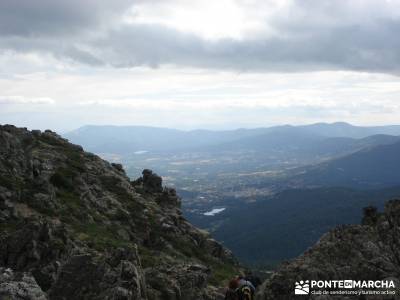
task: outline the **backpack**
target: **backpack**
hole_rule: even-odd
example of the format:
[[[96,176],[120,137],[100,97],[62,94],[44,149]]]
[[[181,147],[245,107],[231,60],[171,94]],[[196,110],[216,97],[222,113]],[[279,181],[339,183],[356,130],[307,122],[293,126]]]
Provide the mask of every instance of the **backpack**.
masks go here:
[[[258,286],[262,284],[262,282],[258,276],[252,275],[248,275],[250,276],[245,277],[245,281],[246,280],[252,283],[255,288],[259,287]]]
[[[250,286],[246,285],[242,285],[244,286],[239,287],[237,291],[238,297],[239,300],[253,300],[253,291]]]

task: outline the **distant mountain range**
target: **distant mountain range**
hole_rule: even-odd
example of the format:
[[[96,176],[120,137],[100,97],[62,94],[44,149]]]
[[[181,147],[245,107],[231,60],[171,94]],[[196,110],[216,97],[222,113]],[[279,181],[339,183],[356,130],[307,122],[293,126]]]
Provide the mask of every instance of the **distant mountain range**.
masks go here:
[[[341,137],[360,138],[364,138],[368,136],[380,134],[393,135],[400,135],[400,125],[378,126],[356,126],[343,122],[337,122],[335,123],[318,123],[309,125],[299,126],[301,128],[309,132],[320,135],[332,137]]]
[[[353,138],[357,139],[379,134],[388,135],[400,135],[400,125],[389,126],[367,127],[354,126],[346,123],[335,123],[331,124],[321,123],[302,126],[292,126],[288,125],[265,128],[247,129],[242,129],[223,131],[197,130],[189,131],[153,127],[133,126],[85,126],[64,135],[66,138],[75,143],[83,145],[88,151],[108,153],[127,154],[137,151],[173,151],[193,149],[219,145],[224,145],[228,147],[229,143],[236,142],[243,145],[245,144],[239,141],[244,138],[243,142],[249,142],[257,148],[261,148],[269,143],[269,139],[273,138],[271,142],[278,145],[290,141],[294,140],[298,142],[302,140],[306,143],[310,141],[319,141],[328,137]]]
[[[400,141],[400,137],[391,135],[377,134],[362,138],[340,137],[329,137],[313,133],[298,127],[281,127],[260,135],[249,136],[211,146],[201,148],[197,151],[216,152],[252,151],[262,153],[270,153],[281,159],[290,159],[292,158],[313,160],[313,158],[331,158],[335,156],[340,156],[352,153],[362,149],[382,145],[391,144]]]
[[[398,175],[400,167],[400,140],[394,143],[378,145],[374,147],[368,147],[346,156],[313,166],[299,169],[299,174],[293,176],[290,180],[294,185],[303,186],[340,186],[370,188],[381,188],[400,184],[400,179]],[[378,140],[390,143],[391,139],[386,137],[379,136]],[[366,138],[370,141],[377,137]]]
[[[264,133],[265,129],[241,129],[229,131],[216,131],[202,130],[184,131],[180,130],[154,127],[134,126],[85,126],[63,135],[72,142],[83,145],[87,150],[95,152],[125,154],[129,154],[138,151],[147,151],[158,152],[173,151],[191,149],[227,142],[248,136],[252,136]]]

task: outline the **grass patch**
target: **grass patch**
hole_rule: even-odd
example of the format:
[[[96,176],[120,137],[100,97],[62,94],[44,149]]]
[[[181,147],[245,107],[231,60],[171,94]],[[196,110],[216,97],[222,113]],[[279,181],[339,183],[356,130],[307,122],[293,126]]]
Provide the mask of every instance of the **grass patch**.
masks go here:
[[[216,286],[222,286],[222,285],[226,286],[229,280],[233,278],[236,275],[238,275],[238,271],[233,265],[221,263],[213,263],[210,265],[212,272],[212,273],[209,279],[209,283]]]
[[[70,192],[62,190],[56,192],[57,197],[61,202],[63,204],[67,206],[72,211],[82,210],[82,208],[84,208],[80,199],[79,196],[71,192]]]
[[[74,185],[73,183],[74,179],[77,175],[77,173],[73,170],[69,168],[58,168],[56,172],[50,177],[50,182],[55,186],[59,188],[68,190],[72,190],[74,189]]]
[[[84,156],[83,152],[79,150],[75,147],[61,141],[56,138],[46,135],[41,134],[40,139],[41,142],[54,147],[59,153],[63,153],[67,158],[67,162],[68,168],[65,168],[65,170],[61,170],[60,169],[61,173],[67,172],[71,172],[75,174],[85,172],[85,165]]]
[[[40,141],[49,145],[54,146],[62,146],[63,144],[57,139],[49,135],[43,134],[41,134],[39,138]]]
[[[68,159],[67,162],[69,167],[74,169],[78,172],[81,173],[85,172],[85,168],[83,156],[81,152],[76,151],[68,149],[63,149]]]
[[[78,224],[74,226],[74,230],[76,233],[76,238],[91,245],[95,250],[102,251],[108,248],[113,248],[130,246],[133,245],[129,242],[124,241],[118,237],[117,233],[117,229],[112,226],[107,226],[100,224],[92,223],[87,224]]]
[[[126,190],[120,186],[121,181],[119,178],[111,176],[102,176],[101,175],[100,180],[103,186],[110,192],[116,195],[117,195],[120,200],[131,200],[132,198],[130,194],[128,194]]]
[[[40,213],[44,215],[46,215],[52,217],[56,216],[56,212],[52,209],[44,204],[39,203],[34,201],[28,201],[28,206]]]
[[[125,205],[127,210],[133,215],[134,215],[143,210],[144,206],[134,199],[134,198],[125,188],[121,186],[121,181],[119,178],[111,176],[101,176],[100,179],[102,186],[108,191],[115,195],[120,202]]]
[[[5,187],[11,190],[20,190],[22,189],[24,185],[23,181],[11,175],[3,174],[1,175],[0,176],[0,185]]]
[[[173,240],[172,242],[175,248],[188,258],[192,260],[194,258],[198,259],[201,263],[209,267],[213,271],[209,279],[210,284],[217,286],[226,285],[228,281],[238,274],[238,270],[233,264],[221,262],[221,261],[215,258],[210,255],[205,253],[205,250],[200,248],[189,242],[182,240]]]
[[[18,223],[17,221],[9,220],[8,222],[0,223],[0,234],[3,233],[9,234],[14,232],[18,230]]]
[[[61,217],[60,219],[64,222],[68,223],[81,222],[85,222],[87,218],[88,213],[90,212],[78,195],[72,192],[63,190],[58,190],[56,194],[57,198],[62,206],[59,214]]]
[[[5,187],[9,189],[13,189],[14,185],[14,181],[9,177],[2,175],[0,175],[0,185]]]
[[[115,214],[111,216],[111,220],[118,221],[126,223],[130,221],[131,217],[128,213],[124,211],[119,208],[118,208]]]
[[[65,249],[65,245],[63,241],[59,239],[54,239],[56,240],[53,240],[52,244],[52,248],[60,250],[64,250]]]
[[[151,268],[156,266],[160,264],[161,258],[162,260],[161,256],[155,253],[149,249],[145,247],[141,246],[138,247],[138,251],[140,258],[142,267],[145,268]]]
[[[201,259],[204,254],[202,253],[203,251],[198,247],[188,242],[178,240],[174,243],[175,249],[177,249],[183,254],[187,257],[195,257],[201,260]]]

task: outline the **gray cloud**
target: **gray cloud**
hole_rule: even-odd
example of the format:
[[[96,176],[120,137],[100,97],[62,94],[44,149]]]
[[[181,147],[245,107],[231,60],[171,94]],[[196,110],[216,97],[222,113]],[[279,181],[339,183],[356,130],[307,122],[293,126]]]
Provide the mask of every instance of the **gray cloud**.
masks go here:
[[[110,65],[116,67],[150,66],[155,67],[165,64],[244,71],[277,71],[286,72],[316,70],[352,70],[400,74],[400,39],[397,35],[400,31],[400,16],[392,13],[389,6],[380,1],[366,1],[361,5],[351,1],[299,1],[286,9],[284,16],[277,15],[268,21],[277,33],[272,36],[264,36],[260,35],[239,40],[231,39],[222,39],[211,41],[194,34],[186,33],[157,24],[134,24],[118,23],[119,18],[134,2],[121,0],[112,2],[91,0],[85,1],[74,0],[70,1],[35,0],[28,1],[16,0],[5,0],[0,2],[0,49],[21,52],[37,52],[49,53],[60,59],[66,59],[89,65]]]
[[[250,39],[242,41],[228,39],[211,42],[203,40],[197,36],[183,33],[163,27],[154,25],[140,25],[130,26],[111,33],[104,39],[95,41],[94,45],[104,50],[101,55],[105,61],[116,66],[127,66],[146,65],[155,66],[165,63],[199,67],[230,69],[236,69],[242,71],[254,70],[259,71],[294,71],[336,69],[342,69],[397,73],[400,69],[400,39],[396,36],[400,30],[400,22],[388,21],[382,21],[373,28],[365,28],[353,25],[345,27],[334,28],[326,32],[319,32],[309,35],[299,32],[292,38],[276,37],[264,39]]]
[[[131,5],[133,1],[125,0],[102,1],[94,0],[71,0],[65,1],[43,0],[2,0],[0,3],[0,35],[5,36],[24,36],[33,38],[37,38],[45,36],[63,35],[67,36],[77,34],[107,22],[112,21],[112,18],[119,15]]]

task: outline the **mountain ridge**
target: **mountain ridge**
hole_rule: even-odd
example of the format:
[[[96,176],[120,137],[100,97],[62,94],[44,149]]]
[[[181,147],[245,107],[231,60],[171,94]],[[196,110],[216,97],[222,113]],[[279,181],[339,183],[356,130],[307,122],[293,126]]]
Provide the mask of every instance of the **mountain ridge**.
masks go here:
[[[358,151],[345,156],[341,157],[309,167],[299,168],[299,171],[293,171],[301,173],[292,177],[293,184],[299,186],[306,186],[310,185],[317,186],[343,186],[379,188],[398,185],[400,182],[397,178],[396,174],[400,165],[400,159],[398,155],[400,148],[400,141],[395,141],[394,143],[384,144],[363,148]]]
[[[40,294],[43,299],[194,299],[218,299],[223,296],[217,287],[238,272],[238,264],[229,252],[206,233],[192,226],[182,215],[179,198],[174,189],[162,187],[162,178],[146,169],[138,180],[130,181],[121,165],[108,163],[97,156],[83,151],[81,147],[70,143],[53,132],[30,131],[9,125],[0,126],[0,277],[0,296],[18,299],[22,295],[28,299]],[[17,277],[22,281],[12,281]]]
[[[322,295],[312,293],[312,288],[304,298],[313,300],[322,299],[341,299],[345,300],[356,299],[362,300],[367,299],[376,300],[385,299],[396,300],[400,298],[398,294],[400,283],[400,247],[399,243],[400,227],[400,200],[389,200],[385,205],[383,212],[379,213],[375,207],[365,207],[361,225],[355,225],[339,226],[324,234],[317,243],[295,259],[282,264],[263,285],[258,292],[255,300],[273,300],[278,299],[287,300],[301,298],[294,293],[295,283],[304,280],[329,280],[378,281],[384,280],[393,281],[394,287],[388,289],[384,288],[367,289],[372,291],[372,294],[349,295],[345,294]],[[373,294],[373,293],[384,290],[383,294]]]
[[[113,151],[121,154],[140,150],[155,151],[166,150],[191,149],[234,141],[241,138],[250,137],[261,136],[265,134],[282,131],[290,132],[291,130],[303,132],[305,134],[312,134],[317,136],[332,137],[364,138],[368,136],[377,134],[400,135],[400,125],[379,126],[367,127],[356,126],[346,123],[317,123],[317,124],[293,126],[294,125],[282,125],[262,128],[264,127],[250,129],[242,128],[231,130],[204,130],[202,129],[185,131],[181,130],[157,127],[141,126],[88,125],[79,128],[63,135],[70,140],[75,143],[83,145],[87,150],[97,152],[95,153]],[[116,145],[109,145],[103,140],[111,141]],[[136,141],[143,141],[139,147],[136,143]],[[98,137],[99,140],[94,139]]]

